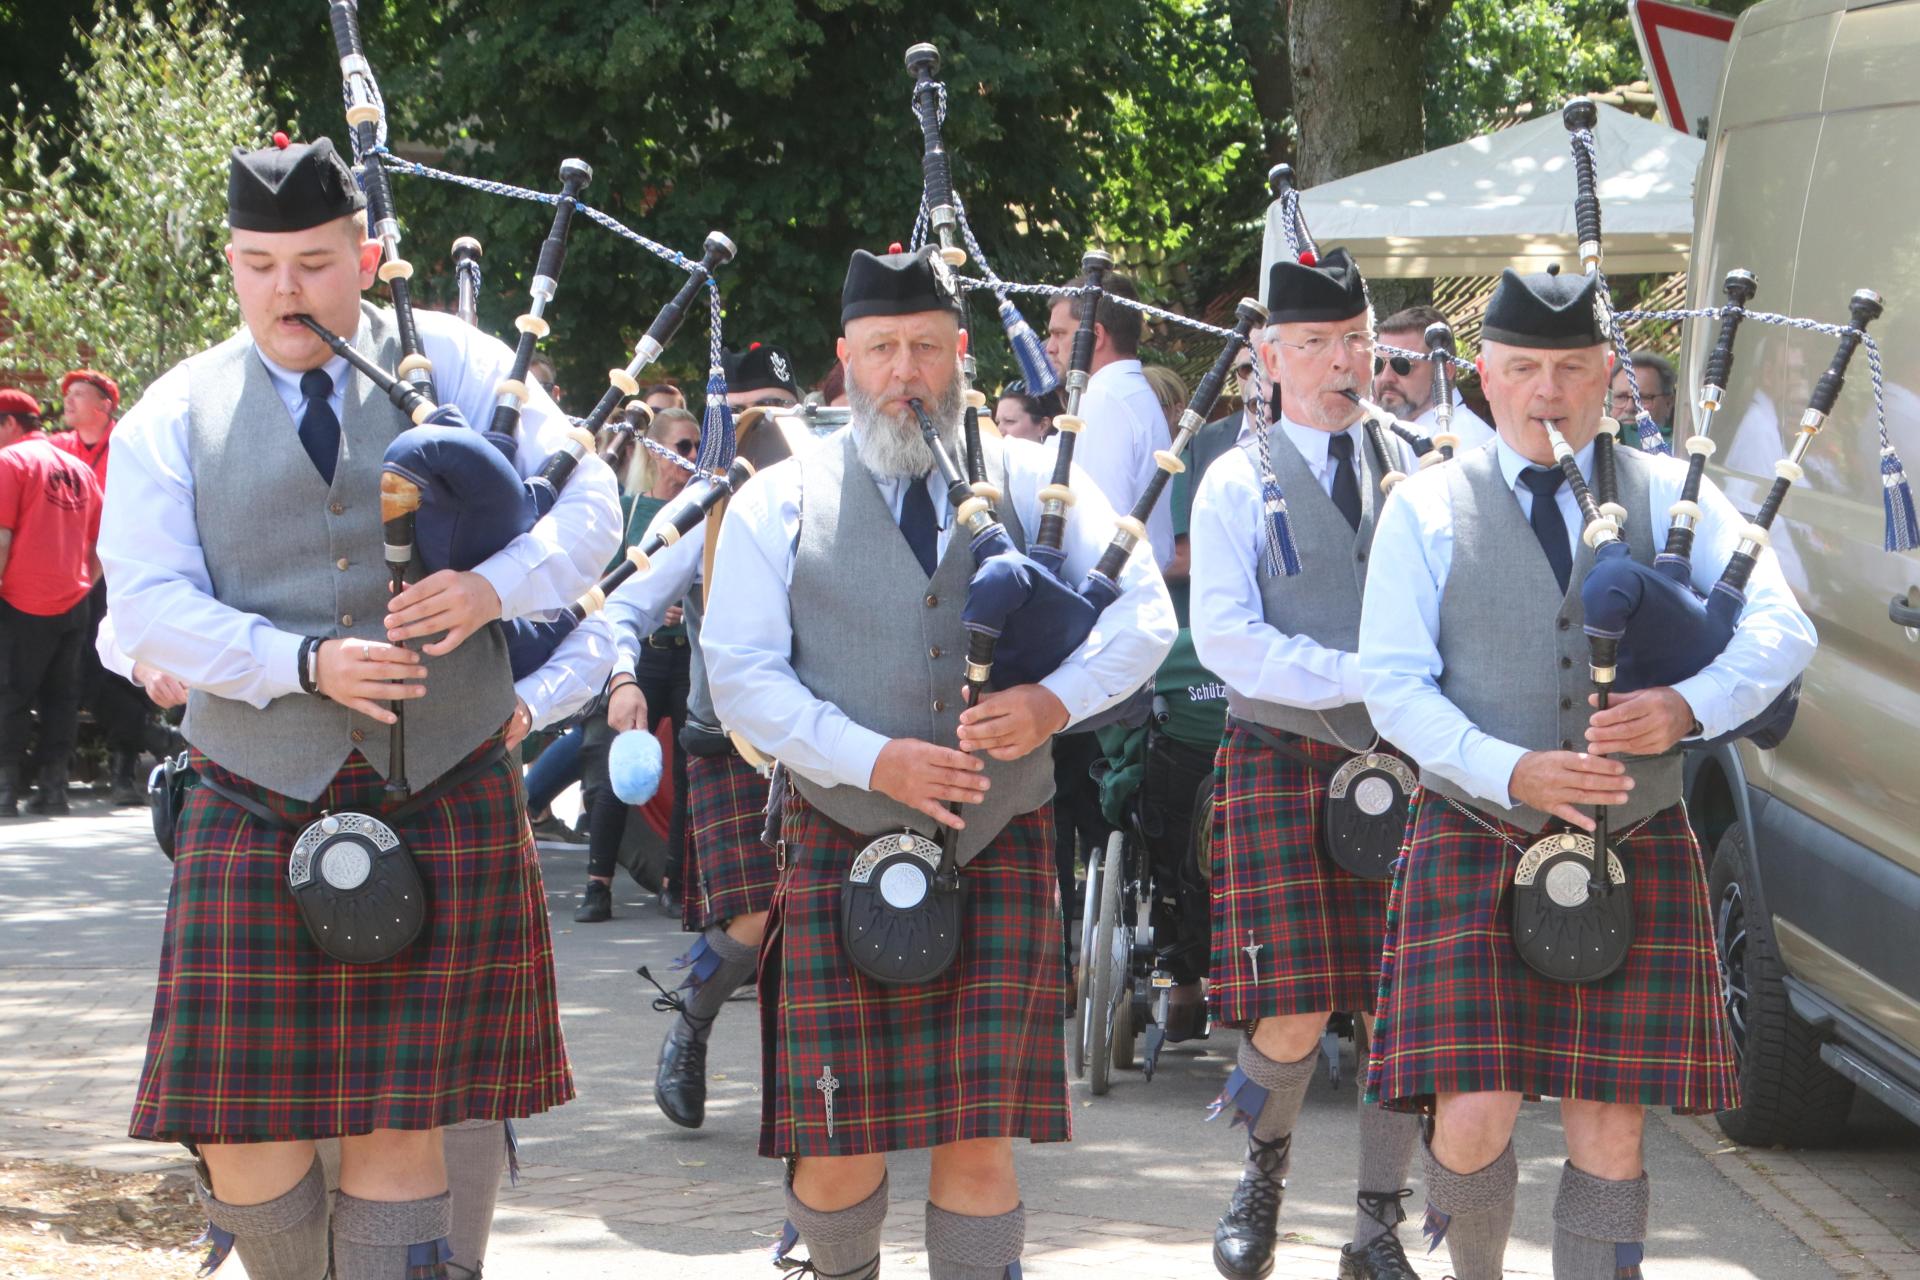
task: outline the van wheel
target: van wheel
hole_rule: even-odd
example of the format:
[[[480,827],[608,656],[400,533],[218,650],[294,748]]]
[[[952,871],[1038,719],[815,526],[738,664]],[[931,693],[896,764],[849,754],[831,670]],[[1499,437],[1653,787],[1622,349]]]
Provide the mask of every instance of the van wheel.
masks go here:
[[[1784,972],[1769,917],[1761,901],[1753,856],[1744,827],[1736,822],[1725,831],[1715,852],[1709,874],[1710,905],[1722,984],[1722,1001],[1738,1064],[1743,1102],[1739,1108],[1718,1112],[1716,1119],[1723,1132],[1734,1141],[1754,1146],[1812,1146],[1830,1144],[1843,1128],[1853,1097],[1853,1084],[1827,1067],[1818,1054],[1822,1036],[1792,1012],[1783,980]]]

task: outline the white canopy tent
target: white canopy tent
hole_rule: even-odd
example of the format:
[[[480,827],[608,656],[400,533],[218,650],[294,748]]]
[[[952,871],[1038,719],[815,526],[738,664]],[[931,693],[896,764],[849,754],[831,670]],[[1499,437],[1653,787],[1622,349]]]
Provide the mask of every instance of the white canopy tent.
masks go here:
[[[1487,276],[1509,267],[1524,272],[1545,270],[1550,262],[1575,267],[1574,183],[1569,134],[1556,114],[1302,191],[1302,212],[1314,240],[1324,248],[1346,246],[1369,277]],[[1612,274],[1677,272],[1686,268],[1694,221],[1693,188],[1705,141],[1602,104],[1595,132],[1606,269]],[[1260,278],[1286,249],[1277,200],[1269,209]]]

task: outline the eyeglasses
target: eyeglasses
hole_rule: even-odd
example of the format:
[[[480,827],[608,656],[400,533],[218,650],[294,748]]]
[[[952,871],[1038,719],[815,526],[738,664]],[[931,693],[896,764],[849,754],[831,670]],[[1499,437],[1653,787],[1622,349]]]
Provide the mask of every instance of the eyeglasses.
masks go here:
[[[1382,373],[1384,369],[1390,366],[1396,375],[1404,377],[1410,374],[1412,369],[1412,362],[1404,356],[1395,356],[1388,358],[1376,356],[1373,362],[1373,371],[1376,376]]]
[[[1251,361],[1244,363],[1237,363],[1232,370],[1233,376],[1238,379],[1243,380],[1253,377],[1254,365]]]
[[[1323,337],[1314,337],[1298,343],[1276,340],[1278,346],[1297,349],[1310,358],[1325,356],[1332,348],[1333,340]],[[1339,341],[1346,350],[1353,354],[1364,354],[1374,348],[1376,340],[1374,333],[1363,331],[1354,331],[1341,336]]]
[[[683,458],[692,458],[698,449],[698,439],[689,439],[684,437],[673,442],[672,449]]]

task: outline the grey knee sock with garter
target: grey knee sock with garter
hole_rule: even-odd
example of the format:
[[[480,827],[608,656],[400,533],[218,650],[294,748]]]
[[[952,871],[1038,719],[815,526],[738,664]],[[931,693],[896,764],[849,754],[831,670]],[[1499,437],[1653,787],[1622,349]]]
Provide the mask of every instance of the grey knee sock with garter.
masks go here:
[[[1570,1161],[1564,1164],[1554,1206],[1553,1274],[1556,1280],[1639,1280],[1650,1209],[1650,1188],[1645,1173],[1632,1180],[1605,1180],[1575,1168]]]
[[[888,1180],[884,1175],[878,1187],[864,1200],[848,1208],[832,1211],[818,1211],[802,1203],[789,1184],[786,1194],[788,1221],[808,1250],[808,1259],[820,1280],[874,1280],[878,1277],[881,1233],[888,1206]]]
[[[465,1280],[481,1276],[499,1189],[508,1162],[506,1128],[503,1121],[471,1120],[443,1129],[444,1157],[452,1209],[452,1227],[448,1234],[455,1277]]]
[[[216,1267],[229,1246],[238,1252],[251,1280],[322,1280],[328,1272],[328,1194],[322,1164],[317,1158],[294,1188],[271,1200],[255,1205],[234,1205],[217,1199],[203,1182],[197,1188],[213,1229],[214,1251],[209,1261]]]
[[[1513,1222],[1517,1184],[1517,1163],[1511,1142],[1495,1160],[1477,1172],[1461,1173],[1451,1170],[1434,1157],[1430,1145],[1424,1148],[1424,1168],[1427,1196],[1426,1232],[1429,1252],[1445,1238],[1457,1280],[1502,1280],[1504,1255]]]
[[[1256,1086],[1265,1091],[1266,1098],[1249,1121],[1251,1136],[1266,1143],[1290,1135],[1294,1128],[1319,1062],[1317,1049],[1298,1062],[1278,1062],[1259,1052],[1250,1036],[1243,1038],[1237,1061],[1239,1071]],[[1244,1170],[1248,1175],[1258,1177],[1266,1173],[1250,1156]],[[1279,1173],[1284,1174],[1287,1163],[1283,1161]]]
[[[1004,1280],[1019,1261],[1024,1247],[1026,1216],[1023,1203],[1003,1214],[987,1216],[964,1215],[946,1210],[928,1201],[926,1208],[925,1239],[930,1280]]]
[[[704,1040],[710,1030],[712,1020],[719,1014],[730,997],[742,986],[754,978],[757,966],[758,949],[733,939],[720,924],[708,927],[701,935],[706,945],[718,959],[718,966],[687,993],[685,1015],[698,1036]]]
[[[1360,1250],[1376,1238],[1391,1231],[1400,1217],[1399,1193],[1407,1187],[1411,1163],[1420,1143],[1420,1116],[1395,1112],[1362,1102],[1359,1115],[1359,1155],[1357,1189],[1360,1197],[1372,1196],[1375,1211],[1369,1212],[1369,1201],[1362,1199],[1357,1210],[1353,1247]]]
[[[444,1276],[448,1234],[452,1225],[451,1196],[447,1193],[418,1200],[390,1202],[364,1200],[341,1191],[336,1196],[334,1208],[334,1280],[409,1280],[409,1276]]]

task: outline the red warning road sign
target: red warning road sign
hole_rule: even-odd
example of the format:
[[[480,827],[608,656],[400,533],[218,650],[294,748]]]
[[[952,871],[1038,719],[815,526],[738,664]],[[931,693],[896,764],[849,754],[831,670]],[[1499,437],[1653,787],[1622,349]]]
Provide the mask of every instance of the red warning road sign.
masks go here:
[[[1688,4],[1659,0],[1631,0],[1630,11],[1636,38],[1667,122],[1681,131],[1705,138],[1710,115],[1717,95],[1735,19]]]

